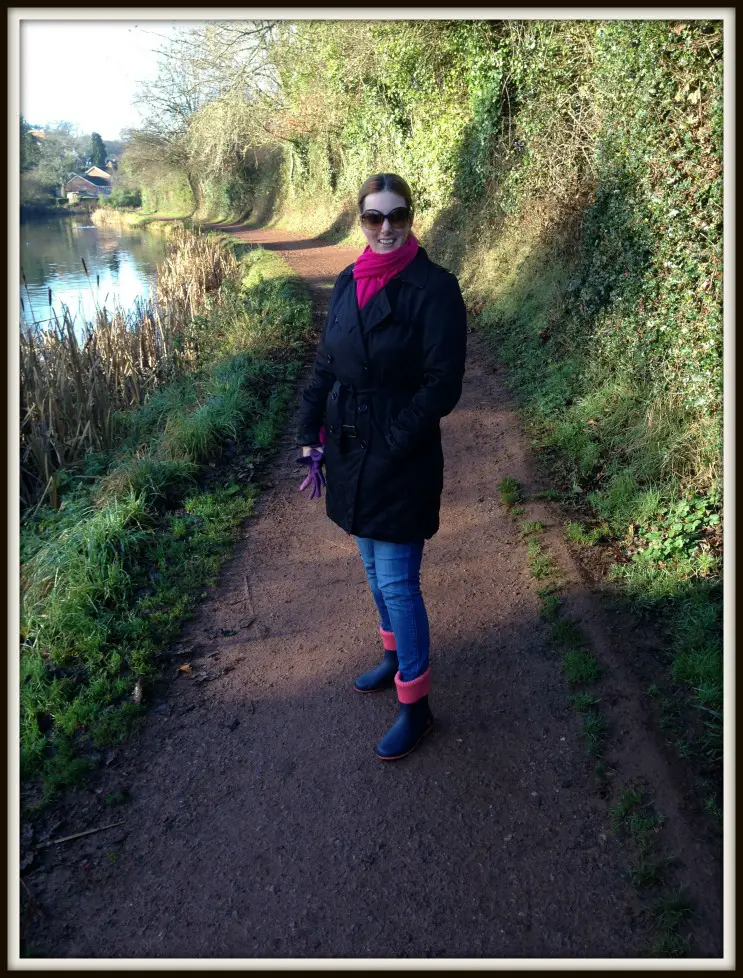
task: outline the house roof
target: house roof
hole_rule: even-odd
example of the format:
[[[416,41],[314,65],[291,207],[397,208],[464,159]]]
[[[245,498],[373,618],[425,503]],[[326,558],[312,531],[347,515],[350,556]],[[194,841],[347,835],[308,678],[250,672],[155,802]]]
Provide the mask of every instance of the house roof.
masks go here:
[[[106,170],[95,165],[94,165],[87,170],[86,171],[86,177],[91,178],[104,178],[108,182],[110,179],[110,174],[108,174]]]
[[[76,178],[80,179],[96,187],[102,187],[109,188],[109,181],[105,179],[98,177],[78,174],[72,171],[69,175],[65,183],[65,185]]]

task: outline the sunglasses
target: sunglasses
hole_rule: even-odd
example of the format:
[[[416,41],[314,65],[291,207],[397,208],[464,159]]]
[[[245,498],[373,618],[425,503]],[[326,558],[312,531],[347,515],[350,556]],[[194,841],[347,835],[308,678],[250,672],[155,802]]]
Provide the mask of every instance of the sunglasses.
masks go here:
[[[394,229],[403,229],[409,221],[410,217],[410,209],[407,207],[397,207],[387,214],[383,214],[379,211],[375,210],[368,210],[361,214],[360,220],[363,227],[370,229],[379,229],[383,224],[386,217],[389,221],[390,227]]]

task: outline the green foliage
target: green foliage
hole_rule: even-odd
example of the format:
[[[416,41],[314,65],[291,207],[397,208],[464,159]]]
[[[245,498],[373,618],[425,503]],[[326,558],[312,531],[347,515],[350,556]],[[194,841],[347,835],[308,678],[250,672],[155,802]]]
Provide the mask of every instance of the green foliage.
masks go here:
[[[194,195],[186,174],[165,168],[152,182],[142,184],[140,190],[143,210],[147,212],[156,212],[174,215],[190,215],[195,209]]]
[[[90,165],[104,168],[106,163],[107,153],[106,147],[99,133],[93,132],[91,135],[91,139],[89,153]]]
[[[20,145],[19,149],[20,161],[20,171],[23,173],[39,165],[40,158],[40,150],[37,140],[29,134],[33,127],[27,122],[21,113],[20,120]]]
[[[719,497],[715,492],[708,495],[689,494],[668,506],[660,507],[655,516],[657,521],[640,530],[639,536],[648,545],[635,556],[638,561],[681,560],[689,558],[699,551],[702,544],[704,532],[720,524],[720,516],[716,509],[719,504]]]
[[[113,208],[139,208],[142,204],[142,195],[140,190],[132,188],[120,187],[115,187],[107,198],[102,198],[101,203]]]

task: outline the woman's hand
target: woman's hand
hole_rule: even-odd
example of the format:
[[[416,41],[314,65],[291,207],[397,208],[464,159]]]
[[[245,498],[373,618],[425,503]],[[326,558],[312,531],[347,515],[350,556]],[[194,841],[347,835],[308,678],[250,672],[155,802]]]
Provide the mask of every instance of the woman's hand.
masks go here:
[[[324,462],[324,447],[319,446],[302,446],[302,456],[297,459],[297,463],[307,466],[309,470],[298,491],[304,492],[307,488],[311,489],[309,498],[312,499],[321,497],[323,488],[326,484],[322,469]]]

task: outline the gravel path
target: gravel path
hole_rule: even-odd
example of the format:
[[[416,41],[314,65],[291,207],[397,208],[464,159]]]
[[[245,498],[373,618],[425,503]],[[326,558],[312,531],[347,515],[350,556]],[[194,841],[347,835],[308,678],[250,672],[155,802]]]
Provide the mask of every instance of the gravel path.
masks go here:
[[[627,878],[632,853],[612,832],[607,802],[600,797],[557,655],[551,648],[516,520],[499,505],[496,486],[506,474],[536,486],[528,452],[501,379],[472,333],[463,398],[442,424],[446,465],[441,530],[425,549],[422,578],[432,632],[432,707],[438,725],[417,751],[401,763],[381,764],[373,749],[397,712],[394,691],[359,697],[352,680],[380,656],[374,607],[353,541],[325,517],[324,506],[298,494],[291,424],[277,450],[272,481],[220,581],[183,634],[184,660],[211,679],[175,678],[167,696],[171,712],[151,715],[144,731],[103,773],[98,792],[129,786],[132,802],[118,810],[123,826],[44,851],[44,862],[26,881],[35,906],[27,935],[35,954],[54,957],[139,958],[487,958],[638,957],[647,953],[650,931],[641,900]],[[614,681],[615,752],[627,775],[648,775],[667,809],[672,850],[682,856],[681,878],[704,896],[697,955],[721,955],[720,872],[708,846],[694,834],[663,756],[632,712],[641,698],[622,670],[621,652],[593,604],[548,508],[530,503],[529,518],[543,518],[572,596]],[[359,253],[277,232],[232,229],[240,239],[277,249],[308,281],[321,307],[338,272]],[[79,792],[76,819],[61,834],[111,819],[95,792]]]

